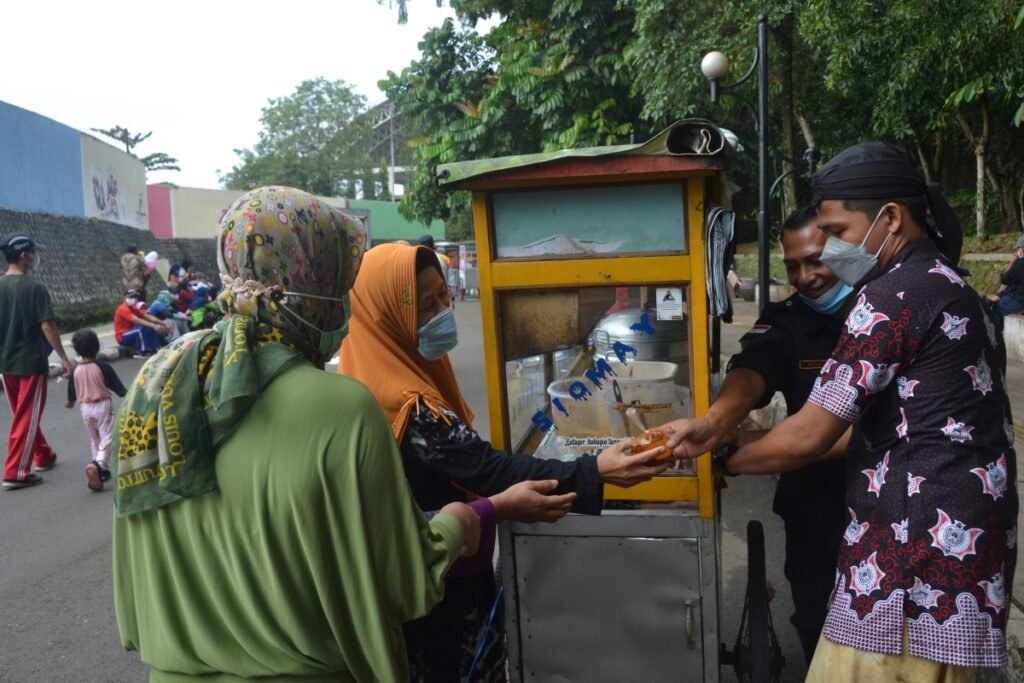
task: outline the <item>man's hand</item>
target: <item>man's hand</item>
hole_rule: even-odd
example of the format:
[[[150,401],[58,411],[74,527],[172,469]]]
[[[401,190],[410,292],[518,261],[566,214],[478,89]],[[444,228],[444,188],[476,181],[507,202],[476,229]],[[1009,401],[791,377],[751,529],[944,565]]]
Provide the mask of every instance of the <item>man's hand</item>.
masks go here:
[[[708,418],[703,417],[679,419],[657,427],[667,433],[668,437],[667,447],[671,449],[675,457],[685,459],[695,458],[717,446],[724,436]]]
[[[65,356],[61,357],[60,360],[63,370],[62,377],[65,379],[71,378],[70,377],[74,367],[70,360]]]
[[[603,482],[627,488],[647,480],[665,471],[672,462],[654,463],[655,459],[664,452],[664,446],[637,453],[627,454],[633,440],[624,439],[602,451],[597,457],[598,472]]]
[[[460,552],[460,557],[473,557],[479,549],[481,531],[479,515],[469,506],[460,502],[453,502],[444,506],[440,511],[456,517],[462,526],[464,534],[463,548]]]
[[[576,493],[557,495],[550,495],[558,486],[557,480],[542,480],[538,481],[524,481],[511,486],[502,492],[490,497],[498,521],[510,520],[529,523],[542,522],[554,522],[563,517],[569,512],[577,497]]]

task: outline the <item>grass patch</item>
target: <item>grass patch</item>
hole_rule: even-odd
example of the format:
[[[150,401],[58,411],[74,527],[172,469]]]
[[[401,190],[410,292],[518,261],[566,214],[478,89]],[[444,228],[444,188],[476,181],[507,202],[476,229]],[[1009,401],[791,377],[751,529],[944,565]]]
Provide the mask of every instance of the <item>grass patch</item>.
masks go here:
[[[63,333],[72,333],[77,330],[111,323],[116,309],[121,302],[111,304],[107,303],[83,304],[55,309],[55,316],[58,329]]]
[[[1008,264],[1013,246],[1020,235],[996,235],[983,242],[978,242],[975,237],[965,239],[963,254],[968,258],[962,258],[960,265],[971,272],[967,280],[975,290],[982,294],[994,294],[998,291],[1000,284],[999,276]],[[738,244],[735,261],[737,273],[742,277],[757,278],[757,242]],[[769,259],[771,279],[780,282],[787,282],[785,268],[783,264],[781,251],[773,251]],[[1005,254],[1005,260],[986,261],[970,260],[969,254]]]

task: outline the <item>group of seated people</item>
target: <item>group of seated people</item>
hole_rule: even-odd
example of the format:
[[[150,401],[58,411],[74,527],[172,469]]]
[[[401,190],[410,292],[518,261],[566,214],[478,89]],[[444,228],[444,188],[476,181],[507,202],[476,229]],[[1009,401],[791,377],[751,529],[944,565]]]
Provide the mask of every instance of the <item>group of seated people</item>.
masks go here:
[[[211,286],[196,277],[188,260],[180,264],[173,265],[168,276],[167,286],[159,292],[148,306],[139,290],[130,289],[125,292],[124,299],[115,311],[113,320],[115,339],[122,349],[135,355],[150,356],[167,343],[192,330],[209,328],[222,316],[215,302],[216,293],[211,291]]]

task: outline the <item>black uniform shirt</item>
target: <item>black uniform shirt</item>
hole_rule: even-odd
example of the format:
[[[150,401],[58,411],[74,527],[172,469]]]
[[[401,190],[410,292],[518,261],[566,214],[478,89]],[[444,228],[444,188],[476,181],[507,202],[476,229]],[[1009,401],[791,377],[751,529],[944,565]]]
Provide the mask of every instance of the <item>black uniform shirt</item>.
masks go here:
[[[730,359],[727,371],[743,368],[757,372],[764,380],[767,389],[757,402],[757,408],[766,406],[777,391],[783,394],[789,415],[798,412],[805,402],[825,362],[830,358],[843,327],[844,316],[817,313],[805,305],[795,293],[783,302],[770,302],[756,324],[740,339],[741,351]],[[784,519],[806,514],[819,515],[833,510],[840,516],[845,515],[845,465],[841,459],[808,465],[781,475],[772,509]]]

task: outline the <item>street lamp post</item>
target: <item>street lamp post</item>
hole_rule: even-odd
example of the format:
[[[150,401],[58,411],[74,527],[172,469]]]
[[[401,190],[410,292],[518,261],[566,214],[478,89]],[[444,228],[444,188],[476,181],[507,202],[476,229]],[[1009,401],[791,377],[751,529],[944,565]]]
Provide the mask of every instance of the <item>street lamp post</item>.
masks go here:
[[[721,94],[729,94],[746,105],[753,115],[759,146],[758,173],[758,224],[759,264],[758,282],[759,310],[763,312],[770,298],[769,291],[770,274],[767,213],[769,195],[768,178],[768,106],[767,15],[761,15],[758,19],[758,41],[753,63],[744,76],[733,83],[727,84],[722,82],[729,72],[729,60],[722,52],[714,51],[706,54],[701,63],[702,72],[709,80],[712,103],[717,102]],[[756,109],[749,100],[732,90],[749,79],[756,68],[758,72],[758,100]]]

